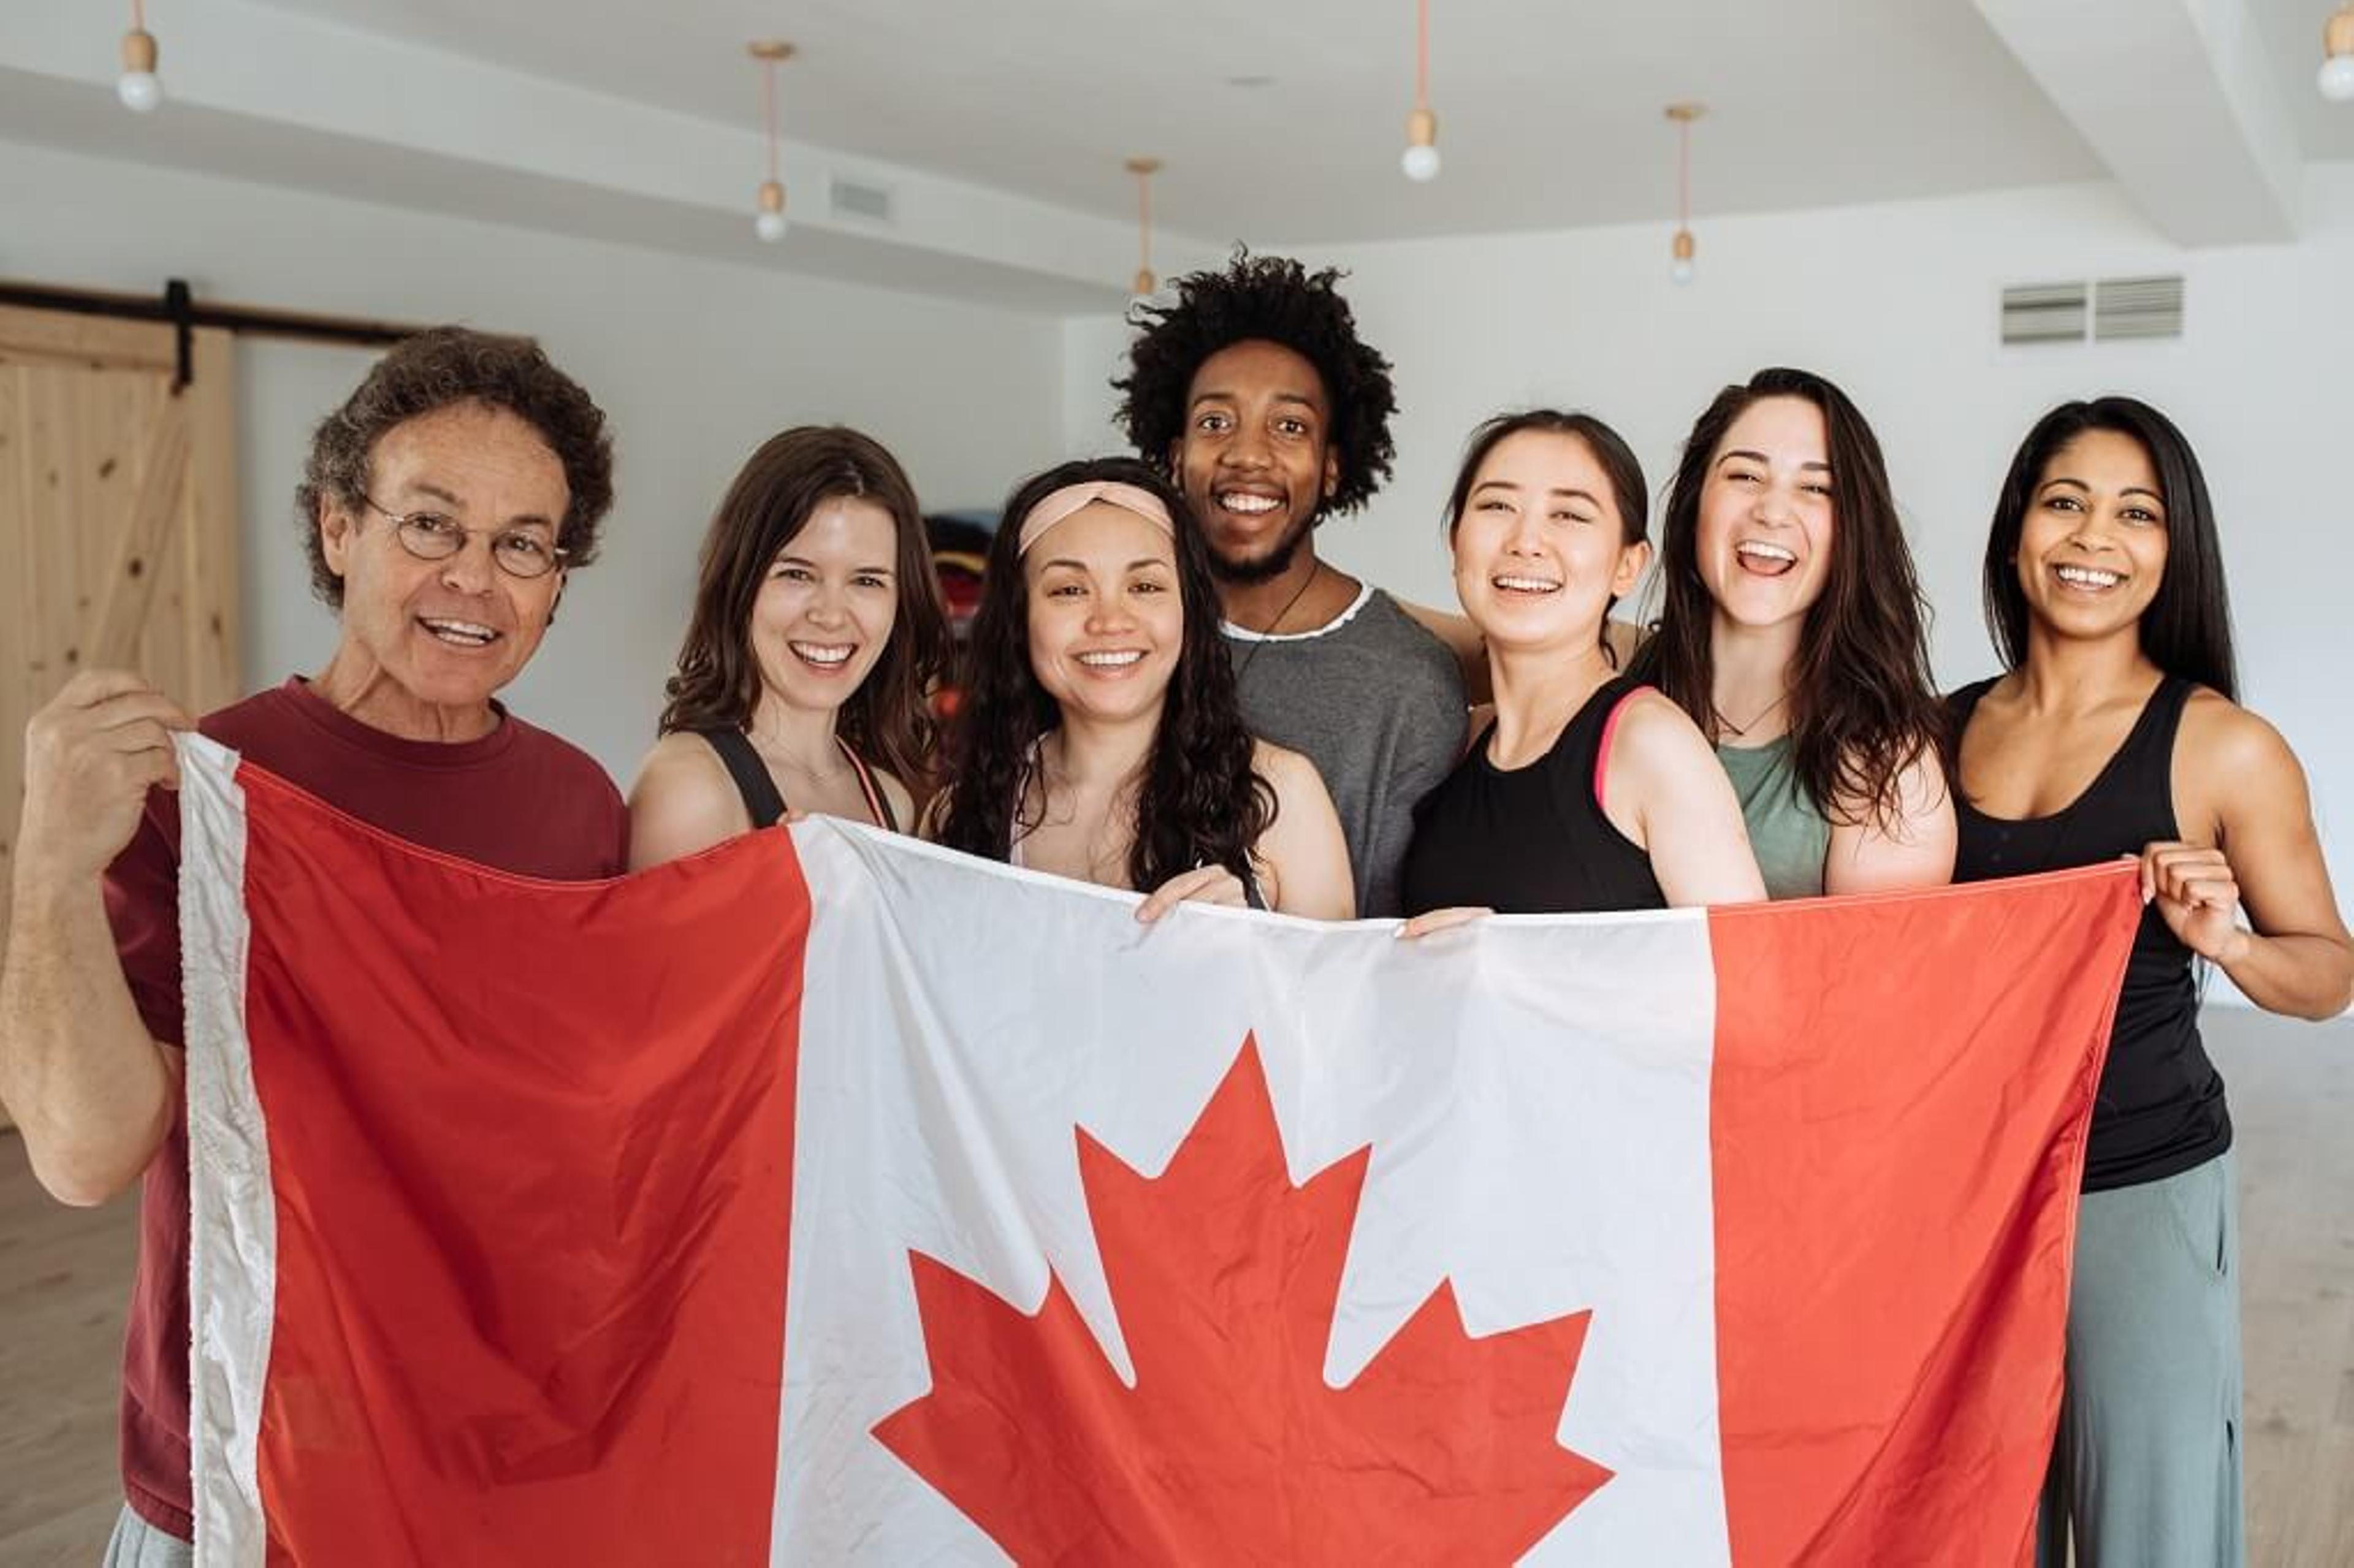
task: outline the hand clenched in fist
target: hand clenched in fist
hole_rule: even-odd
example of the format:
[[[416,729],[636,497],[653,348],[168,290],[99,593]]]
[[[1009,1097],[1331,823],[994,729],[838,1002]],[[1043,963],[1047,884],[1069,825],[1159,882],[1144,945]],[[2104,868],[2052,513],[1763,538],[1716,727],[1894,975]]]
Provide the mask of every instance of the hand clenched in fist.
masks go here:
[[[178,787],[173,733],[194,727],[184,710],[131,673],[93,671],[79,673],[31,719],[26,730],[24,803],[16,872],[20,885],[98,876],[133,839],[151,786]]]

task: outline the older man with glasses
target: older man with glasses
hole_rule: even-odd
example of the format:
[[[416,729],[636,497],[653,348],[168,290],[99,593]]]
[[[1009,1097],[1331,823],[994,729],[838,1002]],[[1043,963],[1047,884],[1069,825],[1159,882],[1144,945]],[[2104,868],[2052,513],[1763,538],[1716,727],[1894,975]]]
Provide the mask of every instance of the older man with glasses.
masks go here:
[[[257,764],[399,838],[522,874],[575,880],[618,874],[626,863],[626,813],[611,780],[587,754],[508,714],[493,696],[521,672],[548,629],[567,574],[591,562],[611,496],[611,451],[602,412],[529,341],[442,328],[398,344],[316,433],[297,503],[315,592],[339,614],[340,640],[325,668],[208,715],[197,727]],[[173,732],[192,726],[170,699],[127,673],[78,675],[30,724],[8,952],[0,978],[0,1088],[40,1181],[64,1202],[97,1204],[143,1179],[141,1263],[126,1336],[122,1434],[125,1507],[106,1561],[124,1564],[183,1564],[193,1532],[189,1455],[189,1206],[182,1058]]]

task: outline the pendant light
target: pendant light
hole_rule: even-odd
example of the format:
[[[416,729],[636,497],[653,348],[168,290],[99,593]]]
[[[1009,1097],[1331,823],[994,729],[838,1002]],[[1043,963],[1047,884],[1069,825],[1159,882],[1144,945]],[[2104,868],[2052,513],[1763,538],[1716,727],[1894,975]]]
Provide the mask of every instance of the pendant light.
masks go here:
[[[1161,160],[1150,157],[1134,157],[1127,160],[1125,166],[1138,179],[1140,264],[1133,281],[1132,293],[1139,298],[1150,296],[1157,289],[1157,280],[1150,264],[1150,178],[1162,167]]]
[[[126,109],[142,114],[153,111],[162,101],[162,87],[156,72],[158,50],[154,37],[145,28],[143,0],[132,0],[133,26],[122,40],[121,56],[122,69],[117,83],[118,97]]]
[[[759,40],[748,45],[748,53],[759,62],[763,75],[763,104],[768,175],[758,188],[755,231],[762,241],[772,243],[781,240],[789,228],[785,210],[785,191],[779,174],[779,143],[776,94],[776,71],[779,64],[794,57],[795,46],[779,40]]]
[[[1695,241],[1690,228],[1690,137],[1692,123],[1705,112],[1704,105],[1695,102],[1677,102],[1665,109],[1666,117],[1676,123],[1678,138],[1677,196],[1678,226],[1671,243],[1670,279],[1680,285],[1691,282],[1694,275]]]
[[[2333,102],[2354,102],[2354,0],[2349,0],[2326,21],[2324,32],[2325,60],[2319,72],[2318,88],[2324,97]]]
[[[1442,164],[1437,143],[1437,118],[1428,104],[1428,0],[1417,0],[1415,104],[1406,120],[1407,145],[1401,158],[1401,168],[1407,178],[1423,184],[1437,177]]]

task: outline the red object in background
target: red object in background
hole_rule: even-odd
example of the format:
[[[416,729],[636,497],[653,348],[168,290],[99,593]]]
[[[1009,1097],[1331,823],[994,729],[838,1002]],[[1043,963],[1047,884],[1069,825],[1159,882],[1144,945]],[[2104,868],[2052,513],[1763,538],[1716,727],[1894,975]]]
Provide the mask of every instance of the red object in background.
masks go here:
[[[936,723],[948,724],[955,718],[962,707],[962,656],[983,591],[987,556],[993,535],[994,518],[979,513],[929,514],[926,519],[928,538],[955,650],[951,669],[931,695],[931,711]]]

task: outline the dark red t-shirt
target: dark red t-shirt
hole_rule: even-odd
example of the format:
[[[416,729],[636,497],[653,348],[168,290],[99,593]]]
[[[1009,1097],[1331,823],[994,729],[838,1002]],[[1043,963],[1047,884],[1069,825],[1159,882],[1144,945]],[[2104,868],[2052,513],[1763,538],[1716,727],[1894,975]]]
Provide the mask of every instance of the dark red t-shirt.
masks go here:
[[[355,817],[416,843],[517,874],[588,881],[626,870],[627,814],[618,791],[598,762],[569,744],[509,715],[480,740],[451,744],[405,740],[374,729],[331,706],[299,678],[208,715],[199,729],[251,761]],[[188,1266],[190,1205],[185,1109],[144,1174],[141,1209],[141,1254],[125,1341],[121,1453],[127,1499],[143,1520],[184,1540],[192,1538]],[[152,795],[141,828],[108,873],[105,900],[129,987],[154,1039],[176,1045],[183,1031],[177,899],[178,825],[175,798],[159,789]]]

